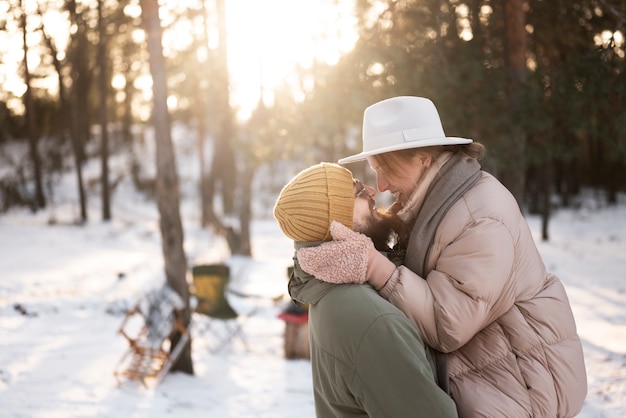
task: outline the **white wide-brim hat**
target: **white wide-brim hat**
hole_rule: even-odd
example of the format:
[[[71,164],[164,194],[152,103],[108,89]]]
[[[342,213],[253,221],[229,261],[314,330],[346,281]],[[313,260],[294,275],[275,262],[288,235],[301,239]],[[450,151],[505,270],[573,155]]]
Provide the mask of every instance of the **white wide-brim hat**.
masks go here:
[[[358,154],[340,159],[338,163],[343,164],[363,160],[370,156],[400,150],[439,145],[467,144],[473,142],[471,139],[456,137],[446,137],[436,108],[432,101],[423,97],[401,96],[381,101],[370,106],[364,110],[362,135],[363,151]]]

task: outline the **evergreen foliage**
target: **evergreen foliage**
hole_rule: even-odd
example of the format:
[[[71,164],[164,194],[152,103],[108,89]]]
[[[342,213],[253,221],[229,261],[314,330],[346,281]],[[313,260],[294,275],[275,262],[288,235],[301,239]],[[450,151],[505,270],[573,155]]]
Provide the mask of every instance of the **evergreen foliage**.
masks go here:
[[[320,161],[331,161],[361,150],[360,130],[363,109],[376,101],[396,95],[416,95],[430,97],[438,107],[447,134],[472,138],[485,144],[488,152],[481,164],[501,179],[511,167],[520,167],[526,175],[523,208],[541,212],[554,195],[567,206],[582,187],[591,187],[605,191],[608,202],[615,201],[616,193],[626,188],[626,97],[625,62],[626,2],[614,0],[529,0],[523,3],[523,16],[507,16],[507,0],[354,0],[359,39],[354,49],[332,66],[316,63],[312,67],[299,69],[298,80],[286,80],[282,89],[274,91],[274,103],[260,103],[250,120],[238,124],[229,134],[239,174],[251,175],[261,167],[291,161],[295,171]],[[101,40],[97,32],[97,1],[58,4],[44,3],[44,11],[58,6],[75,30],[69,32],[64,54],[57,54],[67,93],[65,105],[38,81],[56,72],[44,31],[48,28],[37,13],[29,15],[28,28],[31,50],[41,57],[39,66],[33,70],[33,96],[46,184],[53,176],[51,160],[59,144],[70,142],[62,113],[74,115],[74,128],[87,159],[98,155],[98,136],[87,127],[97,125],[99,90],[93,74],[100,70],[95,60],[98,42],[107,41],[109,58],[106,70],[112,80],[123,75],[123,84],[113,83],[109,100],[113,148],[129,146],[141,136],[133,136],[131,126],[148,121],[150,98],[140,96],[140,81],[148,74],[146,44],[138,35],[141,19],[136,4],[128,1],[105,2],[106,38]],[[224,87],[219,85],[222,64],[214,46],[218,20],[214,2],[206,1],[186,4],[162,3],[168,89],[178,100],[169,108],[172,121],[192,127],[207,145],[219,139]],[[0,97],[0,146],[10,140],[26,141],[25,122],[6,105],[21,99],[4,91]],[[510,62],[511,46],[506,33],[515,17],[525,21],[526,73],[520,75]],[[1,31],[17,30],[21,10],[19,0],[9,0],[9,13],[0,19]],[[20,163],[21,201],[28,202],[32,169]],[[172,50],[170,34],[183,27],[193,28]],[[354,165],[357,174],[367,178],[365,166]],[[278,188],[283,178],[265,187]],[[511,78],[522,80],[512,89]]]

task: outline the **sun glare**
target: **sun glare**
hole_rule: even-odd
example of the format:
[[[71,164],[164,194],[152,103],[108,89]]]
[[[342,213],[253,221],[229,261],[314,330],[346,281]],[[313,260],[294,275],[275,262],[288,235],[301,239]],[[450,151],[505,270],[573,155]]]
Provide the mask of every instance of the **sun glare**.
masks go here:
[[[268,105],[272,105],[275,89],[289,88],[295,98],[303,97],[302,86],[306,80],[297,80],[297,68],[310,68],[314,62],[336,64],[340,56],[353,48],[358,38],[354,13],[354,0],[225,0],[226,7],[228,62],[230,81],[231,105],[237,109],[238,120],[246,120],[261,99]],[[4,89],[19,100],[25,88],[19,70],[23,53],[20,48],[7,48],[4,57],[5,62],[0,62],[0,82]],[[54,37],[59,53],[58,58],[62,60],[71,28],[62,13],[50,9],[44,15],[43,23],[47,31]],[[170,34],[164,31],[163,44],[165,54],[169,48],[183,48],[191,43],[194,36],[192,32],[203,28],[187,24]],[[20,44],[19,31],[15,26],[10,39],[9,32],[0,31],[0,41],[5,44]],[[138,0],[125,6],[124,13],[136,17],[141,13]],[[51,74],[46,81],[48,89],[55,95],[58,88],[56,74]],[[144,30],[138,29],[132,33],[133,41],[142,42],[145,38]],[[179,9],[192,0],[166,0]],[[152,86],[147,80],[136,80],[135,85],[140,89]],[[163,27],[172,28],[170,17],[161,15]],[[210,33],[208,48],[215,48],[216,33]],[[41,42],[33,38],[38,34],[34,28],[28,42],[34,45]],[[34,67],[39,58],[34,49],[29,56]],[[29,22],[33,25],[39,24],[38,19],[30,17]],[[211,15],[208,19],[215,24],[215,16]],[[32,0],[27,0],[26,4],[37,4]],[[16,54],[8,61],[10,53]]]
[[[315,60],[329,64],[335,64],[341,55],[353,48],[357,40],[356,25],[352,1],[286,0],[229,0],[227,4],[227,13],[229,69],[231,80],[231,104],[239,109],[238,115],[239,119],[247,119],[262,96],[271,102],[275,88],[288,84],[298,66],[308,69]],[[298,91],[293,91],[294,96],[298,97]]]

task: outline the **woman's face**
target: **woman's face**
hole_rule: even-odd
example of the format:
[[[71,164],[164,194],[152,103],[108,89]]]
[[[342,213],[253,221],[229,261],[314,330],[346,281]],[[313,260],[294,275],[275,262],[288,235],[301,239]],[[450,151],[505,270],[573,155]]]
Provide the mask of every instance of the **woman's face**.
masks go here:
[[[370,157],[366,158],[372,170],[376,173],[377,181],[377,187],[380,192],[388,191],[392,193],[397,201],[404,205],[406,204],[415,190],[426,169],[430,166],[431,159],[428,155],[422,154],[418,154],[411,161],[397,160],[397,173],[404,173],[400,176],[387,173],[381,168],[374,158]]]

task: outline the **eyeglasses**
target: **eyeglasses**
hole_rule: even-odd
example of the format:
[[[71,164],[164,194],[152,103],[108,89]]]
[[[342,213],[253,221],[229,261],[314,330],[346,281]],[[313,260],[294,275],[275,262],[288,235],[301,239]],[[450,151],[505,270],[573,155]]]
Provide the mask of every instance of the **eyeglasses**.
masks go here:
[[[360,181],[355,179],[355,185],[360,188],[359,189],[354,195],[355,199],[359,198],[360,197],[364,194],[365,194],[365,198],[369,199],[371,198],[365,185],[363,185]]]

